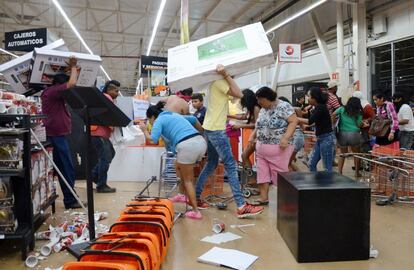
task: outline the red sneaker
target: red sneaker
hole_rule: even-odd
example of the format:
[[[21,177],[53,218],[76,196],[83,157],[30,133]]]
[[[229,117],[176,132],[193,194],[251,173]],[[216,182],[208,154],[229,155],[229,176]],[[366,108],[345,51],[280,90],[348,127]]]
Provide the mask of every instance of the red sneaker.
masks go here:
[[[207,209],[211,206],[210,205],[203,201],[199,199],[197,202],[197,205],[198,209],[203,210]]]
[[[238,209],[237,211],[237,215],[240,219],[254,216],[262,213],[264,209],[263,207],[256,206],[246,203],[243,207],[242,209]]]

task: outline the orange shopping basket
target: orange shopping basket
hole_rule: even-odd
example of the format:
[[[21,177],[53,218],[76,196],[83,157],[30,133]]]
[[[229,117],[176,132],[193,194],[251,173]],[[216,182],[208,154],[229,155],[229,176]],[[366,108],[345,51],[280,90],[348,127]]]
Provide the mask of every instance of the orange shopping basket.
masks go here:
[[[158,206],[168,208],[172,216],[174,215],[174,208],[173,203],[169,199],[154,197],[135,197],[132,201],[127,204],[127,207],[132,206]]]
[[[158,238],[159,244],[162,248],[161,259],[164,260],[169,246],[169,239],[170,235],[168,230],[161,224],[156,222],[140,221],[123,221],[121,222],[117,222],[113,224],[110,228],[110,232],[113,233],[123,232],[130,233],[136,233],[134,232],[142,233],[146,232],[155,234],[154,235]]]
[[[131,207],[126,207],[121,213],[121,215],[128,214],[146,214],[161,215],[172,222],[173,224],[174,218],[169,209],[161,206],[129,206]]]
[[[120,240],[129,239],[146,239],[152,242],[153,245],[157,252],[157,258],[160,262],[161,260],[161,255],[163,250],[158,238],[155,234],[146,232],[134,233],[122,232],[119,232],[115,233],[106,233],[101,236],[97,241],[106,241],[119,242]]]
[[[105,262],[87,261],[84,261],[80,262],[71,262],[65,263],[64,267],[63,265],[63,270],[139,270],[140,268],[133,262],[123,261],[122,263],[116,262]]]
[[[172,221],[168,218],[163,215],[164,214],[152,213],[139,213],[139,211],[135,211],[135,213],[131,214],[125,214],[121,213],[120,217],[116,220],[119,221],[144,221],[157,222],[163,225],[166,230],[166,231],[171,232],[173,225]]]
[[[117,264],[120,266],[124,265],[128,265],[136,267],[135,269],[140,270],[149,270],[151,266],[148,253],[132,251],[128,252],[109,250],[91,250],[89,249],[84,251],[84,253],[80,255],[79,261],[82,262],[89,263],[90,266],[94,266],[98,262],[105,263],[103,262]],[[83,270],[85,268],[79,268]]]
[[[119,241],[111,241],[99,240],[92,243],[89,249],[92,250],[98,250],[107,251],[107,250],[119,252],[123,252],[135,254],[139,256],[142,260],[146,269],[153,270],[158,270],[160,267],[160,262],[158,254],[158,251],[150,240],[146,239],[119,239]]]

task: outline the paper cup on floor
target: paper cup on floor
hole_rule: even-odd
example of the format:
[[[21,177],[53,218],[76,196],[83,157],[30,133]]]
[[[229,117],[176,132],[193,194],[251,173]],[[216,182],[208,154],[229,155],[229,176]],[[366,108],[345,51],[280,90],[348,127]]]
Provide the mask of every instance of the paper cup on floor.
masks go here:
[[[34,254],[32,254],[28,256],[25,261],[25,265],[30,268],[34,268],[38,265],[39,261],[36,255]]]
[[[213,229],[212,227],[213,232],[217,233],[218,234],[224,231],[225,229],[225,224],[222,222],[218,222],[214,224],[213,225]]]

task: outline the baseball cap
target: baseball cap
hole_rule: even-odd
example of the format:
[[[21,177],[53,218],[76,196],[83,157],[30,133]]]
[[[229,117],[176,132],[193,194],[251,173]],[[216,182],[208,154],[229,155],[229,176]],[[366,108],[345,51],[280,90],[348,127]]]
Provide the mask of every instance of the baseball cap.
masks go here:
[[[327,85],[328,87],[328,89],[330,89],[339,85],[339,82],[336,80],[330,80]]]

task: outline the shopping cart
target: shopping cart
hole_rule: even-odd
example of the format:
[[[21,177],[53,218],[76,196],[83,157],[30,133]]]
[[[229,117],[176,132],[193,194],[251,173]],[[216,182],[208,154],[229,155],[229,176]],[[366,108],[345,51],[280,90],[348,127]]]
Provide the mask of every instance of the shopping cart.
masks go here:
[[[175,166],[176,157],[174,153],[170,152],[165,152],[161,154],[160,164],[159,177],[159,185],[158,196],[170,197],[175,192],[178,187],[180,180],[177,175],[176,171]]]
[[[360,160],[362,170],[360,171],[361,175],[360,181],[367,184],[371,188],[372,196],[378,198],[376,202],[377,205],[385,205],[397,202],[414,204],[414,160],[409,156],[398,149],[385,149],[385,147],[378,147],[368,154],[359,153],[357,154],[346,154],[345,157],[350,156]]]
[[[259,193],[258,189],[253,186],[252,185],[250,181],[253,179],[257,179],[257,168],[258,167],[254,166],[251,168],[245,168],[244,169],[243,164],[240,163],[238,167],[238,172],[242,191],[243,197],[248,198],[252,196],[259,195]]]
[[[160,160],[160,168],[158,177],[154,176],[147,180],[146,184],[143,189],[139,192],[137,196],[144,196],[145,191],[148,194],[145,196],[151,196],[149,188],[153,183],[157,182],[159,183],[158,188],[158,197],[167,198],[171,196],[171,195],[177,188],[180,180],[177,176],[175,168],[175,162],[176,158],[173,152],[162,152]]]

